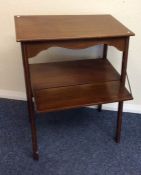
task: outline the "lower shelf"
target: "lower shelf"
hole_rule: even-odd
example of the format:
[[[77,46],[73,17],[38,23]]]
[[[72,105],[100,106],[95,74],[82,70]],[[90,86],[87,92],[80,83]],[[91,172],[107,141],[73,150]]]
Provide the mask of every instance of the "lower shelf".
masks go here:
[[[91,105],[108,103],[122,101],[129,100],[133,99],[131,95],[127,90],[126,88],[122,87],[120,81],[112,81],[110,82],[94,84],[88,84],[72,86],[65,87],[53,88],[37,90],[34,91],[35,102],[36,106],[36,110],[39,112],[45,112],[57,110],[67,109],[77,107],[86,106]]]

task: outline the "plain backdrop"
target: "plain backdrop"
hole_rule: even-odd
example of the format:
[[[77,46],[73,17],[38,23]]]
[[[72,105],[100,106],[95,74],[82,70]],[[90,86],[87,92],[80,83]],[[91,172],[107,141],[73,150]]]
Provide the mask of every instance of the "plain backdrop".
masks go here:
[[[20,44],[16,42],[15,33],[14,19],[14,15],[54,15],[86,14],[111,14],[136,34],[136,37],[131,37],[130,42],[129,52],[128,73],[133,93],[134,101],[126,102],[131,108],[133,107],[139,110],[141,106],[141,67],[140,69],[141,63],[140,53],[141,49],[141,9],[140,11],[141,4],[140,0],[87,0],[41,0],[43,1],[35,0],[13,0],[15,1],[7,0],[0,0],[0,65],[0,97],[5,97],[21,99],[25,99],[25,88],[23,70],[21,55]],[[68,60],[73,58],[80,59],[92,58],[101,56],[101,52],[102,46],[80,50],[74,51],[65,49],[57,48],[52,48],[47,51],[44,51],[37,56],[38,58],[42,58],[42,61],[55,61]],[[120,71],[121,53],[111,46],[108,52],[109,58],[118,71]],[[34,58],[35,62],[36,62],[40,59]]]

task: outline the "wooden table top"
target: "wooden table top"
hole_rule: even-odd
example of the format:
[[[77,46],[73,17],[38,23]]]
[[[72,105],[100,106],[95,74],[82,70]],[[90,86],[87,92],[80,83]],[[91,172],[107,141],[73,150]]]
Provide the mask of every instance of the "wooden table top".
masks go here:
[[[38,16],[40,15],[36,16],[15,16],[16,38],[16,40],[20,42],[25,41],[38,41],[53,40],[57,40],[78,39],[82,39],[103,38],[128,36],[132,36],[135,34],[110,15],[50,15],[46,16],[44,15]]]

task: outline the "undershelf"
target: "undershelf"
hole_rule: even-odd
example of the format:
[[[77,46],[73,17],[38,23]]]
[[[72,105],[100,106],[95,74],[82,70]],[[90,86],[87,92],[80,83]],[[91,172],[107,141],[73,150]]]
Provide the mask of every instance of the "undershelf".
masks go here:
[[[30,65],[31,80],[31,84],[33,92],[33,95],[35,99],[36,110],[39,112],[43,112],[73,108],[83,106],[91,105],[108,103],[120,101],[131,100],[132,98],[131,94],[127,90],[126,88],[121,85],[120,80],[120,76],[114,68],[107,59],[93,59],[91,60],[71,61],[55,63],[47,63]]]
[[[38,90],[46,88],[60,87],[76,85],[94,83],[94,82],[98,83],[105,82],[109,81],[120,80],[120,76],[111,64],[107,59],[88,59],[86,60],[66,61],[60,62],[44,63],[36,64],[32,64],[30,65],[31,79],[31,83],[34,90]]]

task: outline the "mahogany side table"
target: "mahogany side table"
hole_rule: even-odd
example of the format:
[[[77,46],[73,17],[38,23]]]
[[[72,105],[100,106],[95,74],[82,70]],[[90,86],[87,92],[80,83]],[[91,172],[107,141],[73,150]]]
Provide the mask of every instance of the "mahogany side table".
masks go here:
[[[37,141],[35,119],[35,112],[45,112],[79,107],[91,105],[98,105],[98,109],[100,112],[102,104],[114,102],[118,102],[117,126],[116,131],[116,142],[120,142],[121,129],[122,119],[123,101],[133,99],[132,95],[125,87],[126,72],[127,66],[128,53],[129,37],[135,34],[110,15],[60,15],[56,16],[54,15],[46,16],[15,16],[16,40],[21,43],[22,55],[26,88],[27,99],[30,123],[31,124],[33,155],[34,159],[39,159],[38,146]],[[55,46],[73,49],[81,49],[96,45],[103,45],[103,55],[101,59],[88,59],[84,60],[68,61],[49,63],[29,64],[29,58],[35,56],[40,52],[49,48]],[[122,62],[121,73],[119,74],[107,59],[107,52],[108,46],[113,46],[123,53],[122,56]]]

